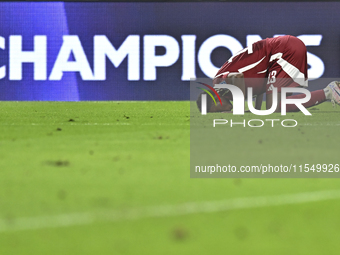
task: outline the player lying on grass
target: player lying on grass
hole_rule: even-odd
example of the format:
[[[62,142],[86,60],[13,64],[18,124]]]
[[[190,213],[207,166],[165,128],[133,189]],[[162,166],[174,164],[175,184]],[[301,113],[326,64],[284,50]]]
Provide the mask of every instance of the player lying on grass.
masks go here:
[[[274,38],[268,38],[254,43],[229,59],[220,69],[213,80],[213,85],[223,83],[232,84],[240,88],[247,99],[247,88],[252,87],[255,98],[255,109],[261,110],[263,95],[266,92],[266,109],[270,109],[273,101],[273,87],[277,88],[278,96],[278,106],[276,111],[280,111],[281,87],[308,87],[307,64],[307,52],[306,47],[302,41],[294,36],[287,35]],[[311,93],[311,98],[308,102],[303,104],[306,108],[311,107],[329,100],[340,105],[340,88],[338,82],[332,82],[324,89],[313,91]],[[220,96],[222,104],[217,99],[215,104],[211,97],[207,96],[207,112],[220,112],[232,110],[232,105],[229,101],[233,100],[231,91],[224,89],[216,89]],[[287,112],[300,111],[296,105],[287,104]],[[300,98],[304,98],[306,94],[290,95],[286,99]],[[197,101],[198,108],[201,110],[201,94]]]

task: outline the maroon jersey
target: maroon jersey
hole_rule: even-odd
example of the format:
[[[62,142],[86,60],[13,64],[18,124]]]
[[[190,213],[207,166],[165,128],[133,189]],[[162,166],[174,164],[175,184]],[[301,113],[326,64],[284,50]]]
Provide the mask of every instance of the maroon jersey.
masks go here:
[[[288,35],[274,38],[268,38],[254,43],[248,47],[242,50],[225,62],[214,78],[226,78],[228,74],[234,72],[243,73],[245,80],[246,87],[253,87],[253,95],[258,95],[266,92],[267,94],[272,93],[272,87],[278,88],[278,92],[280,92],[282,87],[294,87],[301,86],[306,87],[308,86],[307,75],[307,54],[306,47],[301,40],[293,36]],[[225,97],[232,100],[232,96],[230,92]]]

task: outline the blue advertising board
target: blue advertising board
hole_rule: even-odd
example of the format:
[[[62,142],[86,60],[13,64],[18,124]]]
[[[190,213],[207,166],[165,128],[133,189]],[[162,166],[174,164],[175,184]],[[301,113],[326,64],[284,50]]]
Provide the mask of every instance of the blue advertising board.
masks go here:
[[[288,34],[299,37],[306,44],[308,53],[309,77],[313,79],[339,76],[340,68],[340,16],[338,12],[340,3],[334,2],[223,2],[152,3],[96,2],[0,2],[0,100],[42,100],[65,101],[92,100],[189,100],[189,79],[196,78],[213,77],[221,65],[233,54],[255,41],[269,37]]]

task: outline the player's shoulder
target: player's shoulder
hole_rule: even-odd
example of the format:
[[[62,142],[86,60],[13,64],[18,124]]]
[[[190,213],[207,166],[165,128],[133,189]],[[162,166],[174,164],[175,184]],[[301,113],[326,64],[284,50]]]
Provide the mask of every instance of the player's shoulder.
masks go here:
[[[291,35],[280,35],[282,36],[277,36],[272,38],[268,38],[264,39],[267,43],[268,45],[279,44],[286,44],[288,42],[294,42],[299,41],[301,40],[296,37]]]

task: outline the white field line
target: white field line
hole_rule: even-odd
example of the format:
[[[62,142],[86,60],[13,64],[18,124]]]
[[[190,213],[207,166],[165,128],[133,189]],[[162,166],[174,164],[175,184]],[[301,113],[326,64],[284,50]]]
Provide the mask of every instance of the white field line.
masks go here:
[[[322,191],[301,193],[284,195],[238,198],[219,201],[194,202],[175,205],[167,205],[143,207],[132,209],[95,212],[77,213],[63,214],[50,216],[27,217],[8,219],[0,219],[0,233],[27,230],[32,230],[50,228],[56,228],[90,224],[98,222],[114,222],[130,220],[137,220],[147,218],[156,218],[187,215],[202,213],[224,212],[225,211],[254,208],[288,205],[322,201],[340,199],[340,190],[330,190],[328,191]]]

